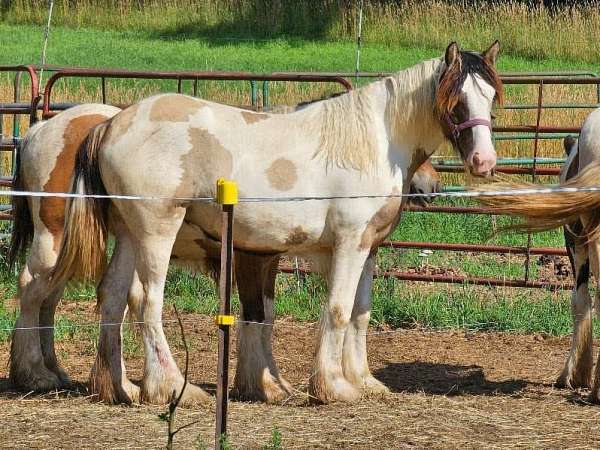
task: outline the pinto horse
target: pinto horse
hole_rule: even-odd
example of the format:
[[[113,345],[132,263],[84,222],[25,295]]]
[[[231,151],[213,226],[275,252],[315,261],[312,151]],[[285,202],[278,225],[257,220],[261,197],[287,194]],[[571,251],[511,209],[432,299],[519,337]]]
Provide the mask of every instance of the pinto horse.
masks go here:
[[[10,378],[15,386],[34,391],[44,391],[68,386],[70,382],[68,375],[60,366],[55,355],[53,330],[55,310],[63,292],[63,285],[49,291],[49,279],[61,244],[66,200],[55,197],[31,198],[13,197],[14,222],[10,259],[12,264],[29,249],[29,254],[19,280],[20,313],[16,328],[43,327],[39,329],[16,330],[11,341]],[[121,109],[112,106],[88,104],[71,108],[48,121],[37,124],[29,130],[20,146],[16,170],[15,189],[43,192],[66,192],[71,187],[77,151],[93,127],[119,113]],[[117,384],[124,389],[114,391],[111,380],[97,379],[94,367],[91,390],[106,402],[138,400],[137,387],[128,382],[124,374]],[[176,263],[199,270],[195,247],[193,229],[184,223],[178,235],[171,258]],[[411,182],[411,191],[423,194],[435,193],[441,189],[439,176],[428,159],[416,172]],[[239,261],[243,263],[236,273],[241,297],[256,295],[262,288],[245,267],[254,267],[264,261],[255,254],[252,266],[247,265],[246,261],[250,256],[242,255]],[[243,367],[238,367],[237,384],[241,395],[249,398],[259,390],[245,379]],[[283,394],[272,387],[260,400],[273,401]],[[112,316],[110,311],[105,311],[103,322],[120,322],[123,316]],[[272,304],[265,311],[272,321]],[[101,344],[100,350],[115,350]],[[420,202],[429,198],[417,197]],[[264,341],[270,346],[270,337]]]
[[[169,198],[173,200],[108,201],[77,198],[69,201],[63,239],[51,284],[59,286],[72,277],[93,278],[102,272],[110,217],[116,240],[115,253],[100,285],[100,300],[114,305],[128,303],[141,322],[146,357],[141,398],[162,403],[183,387],[183,378],[171,354],[160,324],[165,282],[170,256],[182,224],[188,225],[195,232],[194,241],[208,262],[220,238],[220,208],[213,203],[190,200],[199,197],[214,197],[217,177],[236,179],[241,197],[333,197],[301,202],[241,202],[236,208],[234,247],[239,254],[269,256],[292,254],[310,258],[327,279],[328,297],[322,315],[310,393],[321,402],[357,400],[364,392],[384,392],[388,389],[371,375],[367,362],[366,335],[370,313],[370,291],[377,248],[398,222],[403,202],[399,195],[408,192],[408,181],[430,154],[448,138],[474,175],[488,175],[497,161],[491,137],[490,117],[494,99],[502,97],[502,85],[494,66],[499,47],[497,42],[483,53],[461,52],[455,43],[449,44],[444,57],[425,62],[351,92],[289,114],[254,113],[181,95],[160,95],[141,101],[93,129],[79,154],[72,191],[81,194],[101,193]],[[264,299],[272,294],[273,264],[254,269],[263,282],[261,292],[248,303],[242,299],[243,320],[254,314],[265,322]],[[252,360],[257,380],[276,371],[270,354]],[[264,342],[263,325],[243,324],[240,341]],[[189,401],[204,398],[200,388],[189,385],[183,395]],[[112,330],[112,342],[119,342],[118,330]],[[344,197],[368,195],[354,200]],[[121,361],[106,360],[107,366]]]
[[[596,282],[595,306],[597,315],[600,315],[600,243],[600,194],[596,192],[577,191],[547,193],[542,196],[534,195],[514,195],[487,197],[481,197],[480,201],[498,213],[513,215],[525,219],[517,227],[522,230],[543,231],[563,226],[566,246],[572,264],[575,281],[571,302],[571,307],[574,329],[570,352],[564,367],[557,380],[557,386],[574,388],[591,386],[589,400],[594,403],[600,403],[600,355],[592,381],[593,359],[593,346],[592,317],[593,305],[588,286],[590,271],[594,274]],[[596,109],[585,119],[578,140],[568,137],[563,141],[568,157],[562,168],[559,187],[574,188],[598,187],[600,176],[600,109]],[[530,184],[503,183],[496,186],[495,190],[517,189],[535,187]]]

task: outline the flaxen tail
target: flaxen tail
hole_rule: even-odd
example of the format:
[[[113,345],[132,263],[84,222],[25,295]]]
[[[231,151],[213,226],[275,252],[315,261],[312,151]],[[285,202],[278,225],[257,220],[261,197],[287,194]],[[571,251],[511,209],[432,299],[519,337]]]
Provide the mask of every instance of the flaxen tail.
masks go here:
[[[539,232],[571,224],[577,220],[582,215],[586,217],[586,224],[580,236],[588,240],[594,240],[600,236],[600,192],[575,191],[577,192],[553,192],[541,194],[527,194],[488,196],[479,197],[479,201],[491,209],[493,213],[521,217],[523,221],[509,228],[525,231]],[[600,163],[589,166],[578,175],[561,184],[559,188],[579,188],[600,187]],[[541,186],[528,183],[499,183],[484,190],[489,191],[501,191],[519,189],[539,189]]]
[[[52,275],[52,285],[57,286],[73,278],[77,280],[98,280],[106,268],[106,244],[108,236],[107,216],[109,204],[108,199],[89,198],[71,198],[67,203],[63,238],[57,261]],[[75,168],[73,185],[71,191],[76,194],[91,195],[105,195],[106,191],[100,175],[98,160],[98,149],[102,141],[110,121],[106,121],[97,126],[90,132],[79,151]]]
[[[21,196],[12,196],[12,208],[13,224],[11,236],[10,248],[8,254],[8,263],[10,268],[13,268],[17,261],[24,256],[32,241],[34,233],[34,227],[27,197]],[[24,191],[26,188],[21,170],[21,153],[26,144],[26,140],[20,143],[17,147],[16,152],[15,166],[13,184],[13,189],[17,191]]]

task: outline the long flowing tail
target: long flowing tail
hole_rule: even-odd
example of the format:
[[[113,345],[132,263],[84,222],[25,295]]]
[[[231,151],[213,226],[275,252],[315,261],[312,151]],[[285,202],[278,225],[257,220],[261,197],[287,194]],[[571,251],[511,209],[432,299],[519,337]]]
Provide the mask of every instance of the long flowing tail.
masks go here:
[[[548,230],[573,223],[583,214],[587,219],[585,227],[580,235],[590,241],[600,237],[600,192],[575,191],[577,192],[553,192],[541,194],[528,194],[484,196],[478,198],[480,202],[491,209],[494,214],[506,214],[523,218],[522,222],[509,228],[535,232]],[[600,187],[600,163],[589,166],[576,176],[561,184],[559,188],[579,188]],[[539,189],[539,185],[528,183],[499,183],[485,189],[495,191],[507,191],[517,189]]]
[[[52,276],[52,287],[57,286],[73,278],[79,280],[98,280],[106,266],[106,244],[108,236],[107,218],[109,203],[107,199],[87,198],[71,198],[67,203],[63,238],[57,261]],[[90,132],[79,151],[76,163],[73,184],[71,192],[76,194],[89,195],[105,195],[106,191],[100,175],[98,160],[98,150],[110,121],[106,121],[97,126]]]
[[[34,233],[34,229],[33,222],[27,198],[23,196],[13,196],[11,201],[12,205],[13,225],[12,229],[10,247],[8,255],[8,263],[10,268],[13,268],[16,263],[25,253],[32,241]],[[27,144],[27,140],[24,140],[17,146],[13,184],[13,190],[22,191],[26,190],[25,184],[21,170],[21,153]]]

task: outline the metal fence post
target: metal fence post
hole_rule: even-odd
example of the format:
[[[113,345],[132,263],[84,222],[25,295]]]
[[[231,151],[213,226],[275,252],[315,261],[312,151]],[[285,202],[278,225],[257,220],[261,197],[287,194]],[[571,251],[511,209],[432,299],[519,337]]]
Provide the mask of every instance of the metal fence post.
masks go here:
[[[234,318],[231,314],[231,307],[230,303],[232,287],[233,229],[233,216],[234,206],[237,202],[237,186],[235,182],[220,178],[217,182],[217,201],[222,207],[221,256],[220,283],[220,301],[219,314],[216,318],[216,323],[218,327],[218,360],[217,375],[216,408],[215,449],[223,449],[223,438],[227,432],[228,381],[229,350],[230,338],[230,328],[234,322]]]
[[[254,80],[250,80],[251,90],[251,105],[254,110],[258,109],[257,108],[257,94],[256,81]]]
[[[537,163],[539,143],[539,134],[543,104],[543,91],[544,83],[541,79],[538,86],[538,100],[537,107],[536,124],[534,144],[534,149],[532,169],[532,183],[537,182]],[[528,232],[526,245],[527,251],[525,259],[525,273],[524,278],[526,282],[529,281],[532,243],[533,243],[532,233]]]

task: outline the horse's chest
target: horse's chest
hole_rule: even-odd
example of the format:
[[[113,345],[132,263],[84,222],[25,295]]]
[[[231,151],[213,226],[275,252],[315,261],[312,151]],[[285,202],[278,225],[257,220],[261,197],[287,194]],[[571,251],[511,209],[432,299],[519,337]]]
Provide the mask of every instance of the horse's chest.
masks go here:
[[[393,230],[399,222],[402,203],[402,198],[388,198],[385,203],[372,217],[368,222],[366,227],[361,237],[360,249],[369,249],[380,244]]]

